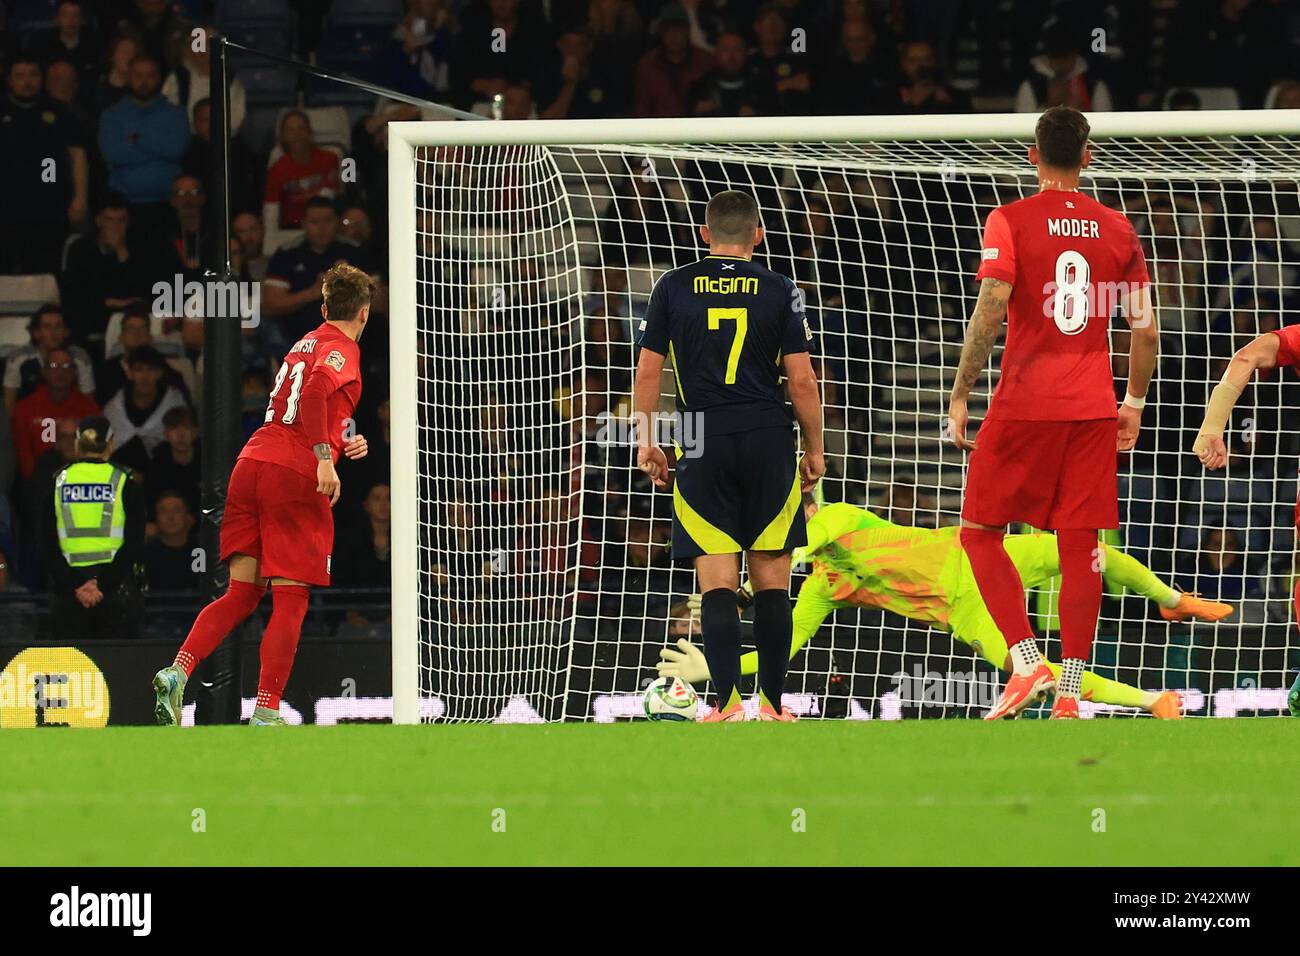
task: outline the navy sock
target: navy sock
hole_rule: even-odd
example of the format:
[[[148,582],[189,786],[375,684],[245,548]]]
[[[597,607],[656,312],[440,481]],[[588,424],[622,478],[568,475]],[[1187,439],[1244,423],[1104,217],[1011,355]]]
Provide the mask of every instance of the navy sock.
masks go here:
[[[754,597],[754,637],[758,655],[758,683],[760,691],[769,704],[779,712],[788,666],[792,634],[792,610],[788,592],[784,589],[765,589],[757,592]]]
[[[700,613],[704,652],[708,665],[719,708],[725,708],[734,694],[739,695],[741,629],[734,590],[726,588],[717,588],[702,594]]]

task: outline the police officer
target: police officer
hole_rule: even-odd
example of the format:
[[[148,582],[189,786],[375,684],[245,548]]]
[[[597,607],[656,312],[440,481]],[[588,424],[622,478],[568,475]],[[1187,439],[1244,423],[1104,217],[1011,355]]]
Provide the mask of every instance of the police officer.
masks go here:
[[[113,449],[111,425],[105,417],[90,417],[79,422],[77,436],[77,459],[56,475],[51,513],[52,527],[47,537],[48,565],[51,569],[54,638],[136,637],[143,605],[136,583],[136,565],[141,560],[146,512],[142,492],[126,470],[109,462]]]

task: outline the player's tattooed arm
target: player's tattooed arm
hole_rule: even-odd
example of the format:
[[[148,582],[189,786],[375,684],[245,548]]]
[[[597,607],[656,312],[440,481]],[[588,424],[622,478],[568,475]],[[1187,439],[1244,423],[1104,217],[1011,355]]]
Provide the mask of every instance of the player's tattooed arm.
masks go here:
[[[975,445],[965,437],[968,420],[967,402],[970,391],[981,376],[991,354],[1005,318],[1012,286],[1008,282],[994,278],[984,278],[981,283],[978,299],[968,327],[957,374],[951,394],[946,426],[950,438],[962,450],[973,450]]]
[[[1010,283],[994,278],[986,278],[981,281],[977,302],[968,326],[952,394],[953,399],[964,401],[980,378],[991,354],[1006,316],[1007,305],[1012,287]]]
[[[318,461],[332,461],[332,450],[331,445],[327,442],[322,442],[313,445],[313,451]]]

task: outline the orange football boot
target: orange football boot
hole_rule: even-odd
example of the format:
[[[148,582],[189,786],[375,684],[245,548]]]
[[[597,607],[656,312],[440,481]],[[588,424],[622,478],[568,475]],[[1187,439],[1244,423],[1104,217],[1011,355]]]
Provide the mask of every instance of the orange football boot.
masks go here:
[[[743,722],[748,719],[742,702],[738,701],[724,710],[720,710],[716,705],[701,719],[700,723],[725,722]]]
[[[768,722],[795,722],[799,719],[788,707],[782,706],[779,713],[769,704],[765,701],[760,704],[758,715],[758,720]]]
[[[1168,621],[1180,622],[1192,619],[1208,622],[1218,622],[1230,616],[1236,610],[1233,606],[1225,603],[1209,601],[1192,592],[1181,592],[1177,606],[1173,608],[1160,607],[1159,611],[1162,618]]]
[[[1055,680],[1051,671],[1045,663],[1041,663],[1034,671],[1028,674],[1013,674],[1009,677],[1006,685],[999,699],[984,719],[993,720],[1018,717],[1022,711],[1055,689]]]

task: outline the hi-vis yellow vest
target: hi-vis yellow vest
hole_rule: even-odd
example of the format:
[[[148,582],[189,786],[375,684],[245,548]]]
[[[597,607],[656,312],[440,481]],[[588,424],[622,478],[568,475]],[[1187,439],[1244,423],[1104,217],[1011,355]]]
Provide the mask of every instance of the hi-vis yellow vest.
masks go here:
[[[110,563],[124,542],[125,516],[123,492],[128,475],[125,471],[109,463],[93,462],[76,462],[60,472],[55,481],[55,508],[60,549],[70,567],[80,567]]]

